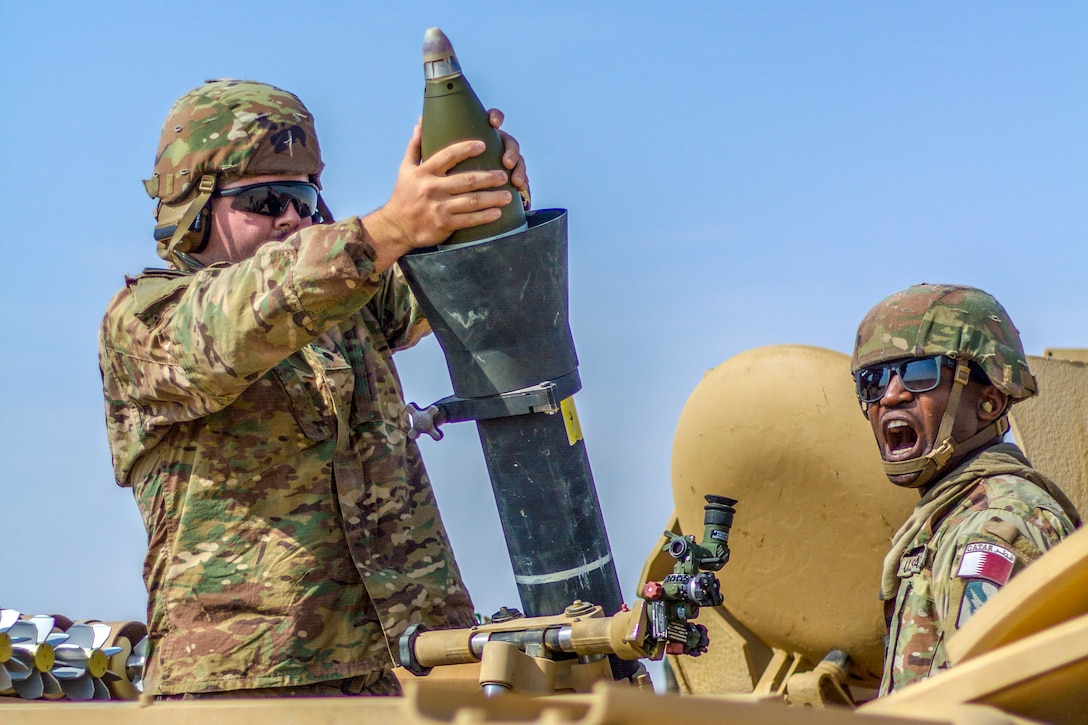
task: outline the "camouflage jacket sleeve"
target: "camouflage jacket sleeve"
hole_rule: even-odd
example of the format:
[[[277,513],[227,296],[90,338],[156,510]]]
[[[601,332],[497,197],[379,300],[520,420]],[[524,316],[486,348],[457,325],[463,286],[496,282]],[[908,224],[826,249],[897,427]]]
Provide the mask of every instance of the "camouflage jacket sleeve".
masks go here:
[[[1014,475],[998,475],[985,480],[985,486],[948,517],[930,545],[933,554],[933,597],[936,613],[948,635],[963,626],[970,617],[1014,575],[1074,531],[1073,525],[1057,503],[1031,482]]]
[[[392,350],[397,351],[412,347],[431,331],[430,327],[419,305],[409,287],[399,266],[395,264],[382,279],[382,283],[368,305]]]
[[[166,277],[142,276],[133,280],[112,300],[104,320],[100,338],[100,364],[103,368],[108,424],[117,480],[122,483],[137,455],[154,443],[153,436],[171,424],[197,419],[226,407],[264,373],[331,327],[348,319],[383,289],[392,286],[391,273],[374,275],[373,251],[365,241],[360,220],[349,218],[334,224],[307,228],[282,242],[266,244],[254,257],[236,264],[209,268],[192,275]]]

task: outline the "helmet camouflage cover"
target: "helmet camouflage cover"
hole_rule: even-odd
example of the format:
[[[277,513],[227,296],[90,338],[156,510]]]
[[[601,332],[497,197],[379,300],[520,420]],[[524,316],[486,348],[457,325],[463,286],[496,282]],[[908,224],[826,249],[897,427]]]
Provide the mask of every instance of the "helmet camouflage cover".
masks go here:
[[[296,95],[266,84],[229,79],[211,81],[183,95],[174,105],[164,123],[152,178],[144,182],[147,193],[159,201],[156,213],[160,257],[170,258],[170,251],[194,251],[199,245],[192,237],[185,244],[174,230],[179,227],[184,234],[204,209],[215,187],[226,181],[259,174],[307,174],[316,184],[323,165],[312,116]]]
[[[1036,394],[1036,382],[1029,369],[1018,331],[1004,309],[993,296],[979,289],[965,286],[920,284],[893,294],[872,308],[859,325],[851,365],[852,373],[875,364],[897,359],[942,355],[976,363],[997,388],[1017,401]]]

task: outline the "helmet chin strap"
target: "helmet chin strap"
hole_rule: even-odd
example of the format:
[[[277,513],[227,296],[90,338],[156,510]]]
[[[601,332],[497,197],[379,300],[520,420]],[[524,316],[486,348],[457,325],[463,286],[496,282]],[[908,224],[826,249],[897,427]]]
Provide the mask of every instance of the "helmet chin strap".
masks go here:
[[[893,462],[882,461],[885,474],[890,478],[915,473],[919,474],[914,478],[904,483],[893,481],[897,485],[909,488],[919,488],[930,482],[948,463],[956,454],[970,452],[998,436],[1004,435],[1009,427],[1007,418],[1003,416],[985,427],[965,441],[958,443],[952,438],[952,432],[962,394],[969,380],[970,372],[967,362],[958,360],[952,388],[937,436],[938,443],[928,454],[911,459]]]
[[[201,250],[192,248],[191,240],[186,238],[191,232],[191,228],[194,222],[210,201],[216,185],[216,174],[205,174],[200,180],[195,197],[191,201],[180,219],[177,223],[170,240],[166,246],[166,259],[172,259],[183,267],[190,266],[196,261],[187,253]],[[206,235],[208,230],[202,229],[201,234]],[[211,223],[206,219],[204,225]],[[198,264],[197,268],[203,266]]]

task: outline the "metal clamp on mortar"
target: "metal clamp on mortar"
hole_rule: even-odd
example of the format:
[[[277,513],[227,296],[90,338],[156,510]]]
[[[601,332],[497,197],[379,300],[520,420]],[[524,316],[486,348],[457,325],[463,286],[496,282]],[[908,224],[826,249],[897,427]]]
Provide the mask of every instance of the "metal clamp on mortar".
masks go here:
[[[576,369],[561,378],[509,392],[483,398],[461,398],[457,396],[448,396],[423,409],[411,402],[408,409],[411,420],[410,438],[415,439],[422,434],[427,434],[437,441],[444,437],[440,427],[446,423],[479,420],[535,413],[555,413],[561,409],[562,401],[568,399],[581,388],[581,381]]]

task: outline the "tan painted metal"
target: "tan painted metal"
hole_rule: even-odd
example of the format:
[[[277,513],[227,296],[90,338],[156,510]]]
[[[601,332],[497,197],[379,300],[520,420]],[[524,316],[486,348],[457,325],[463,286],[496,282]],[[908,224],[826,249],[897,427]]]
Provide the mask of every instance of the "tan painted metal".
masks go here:
[[[481,690],[480,681],[480,662],[474,662],[458,665],[450,665],[434,669],[431,673],[423,677],[418,677],[409,672],[402,667],[396,667],[393,671],[403,689],[410,687],[409,682],[416,682],[424,679],[429,682],[442,681],[465,692],[476,693]]]
[[[549,695],[559,692],[590,692],[595,684],[612,679],[611,668],[606,657],[601,656],[586,662],[576,661],[558,661],[526,655],[515,645],[507,642],[493,641],[484,645],[481,660],[479,682],[484,687],[499,686],[506,692],[513,692],[535,695]]]
[[[854,706],[854,700],[846,685],[847,671],[836,663],[825,660],[818,664],[813,670],[792,675],[787,682],[787,699],[790,705],[823,709],[830,706]]]
[[[1078,361],[1088,363],[1088,348],[1049,348],[1044,351],[1043,356],[1049,358],[1055,358],[1070,361]]]
[[[505,622],[480,625],[471,628],[428,631],[418,635],[414,648],[415,659],[424,667],[471,663],[482,660],[472,649],[472,638],[493,633],[569,628],[570,651],[580,656],[614,654],[622,659],[633,660],[647,656],[642,647],[646,634],[646,617],[643,600],[638,600],[630,610],[622,611],[611,617],[605,617],[599,605],[589,605],[576,616],[567,613],[551,616],[527,618],[523,617]],[[568,612],[582,604],[576,601]]]
[[[1017,441],[1035,466],[1055,480],[1083,515],[1088,513],[1088,349],[1067,350],[1047,350],[1043,357],[1029,356],[1029,365],[1039,382],[1039,395],[1017,404],[1011,408],[1010,421]]]
[[[893,531],[906,519],[917,500],[917,493],[887,484],[869,426],[857,405],[847,355],[810,346],[780,345],[755,349],[735,356],[707,373],[689,398],[678,423],[673,450],[673,492],[680,529],[687,534],[701,531],[703,495],[711,492],[739,499],[730,545],[733,557],[720,576],[726,609],[748,630],[769,646],[802,655],[810,668],[834,649],[844,650],[851,656],[853,681],[873,684],[880,675],[885,630],[877,597],[878,574]]]
[[[631,725],[637,723],[728,723],[734,725],[920,725],[928,722],[967,725],[1003,725],[1023,722],[986,706],[917,707],[911,715],[860,714],[847,709],[788,709],[780,702],[760,701],[741,696],[661,696],[630,687],[599,685],[592,694],[533,698],[511,694],[489,699],[443,682],[422,682],[409,685],[403,698],[302,698],[138,703],[15,703],[2,709],[3,725],[39,725],[50,722],[86,725],[166,725],[268,725],[272,723],[305,723],[309,725],[434,725],[440,723],[507,725],[534,723],[553,725]]]
[[[596,683],[612,679],[611,668],[605,654],[631,660],[649,656],[644,646],[647,632],[647,618],[644,600],[638,600],[631,609],[606,618],[600,606],[575,602],[561,615],[516,619],[462,629],[427,631],[417,635],[411,648],[414,661],[424,668],[436,668],[439,673],[446,666],[478,665],[475,670],[461,670],[466,676],[476,675],[475,686],[486,691],[497,687],[506,692],[539,695],[561,692],[590,692]],[[562,657],[557,657],[543,646],[546,632],[557,635],[556,643],[562,638]],[[495,635],[516,635],[528,643],[524,650],[512,641],[500,641]],[[652,687],[648,676],[636,678],[638,686]]]
[[[918,705],[931,706],[945,704],[974,703],[990,705],[1011,713],[1060,725],[1083,725],[1088,714],[1088,613],[960,664],[939,675],[910,686],[864,706],[859,710],[887,714],[908,714]]]

